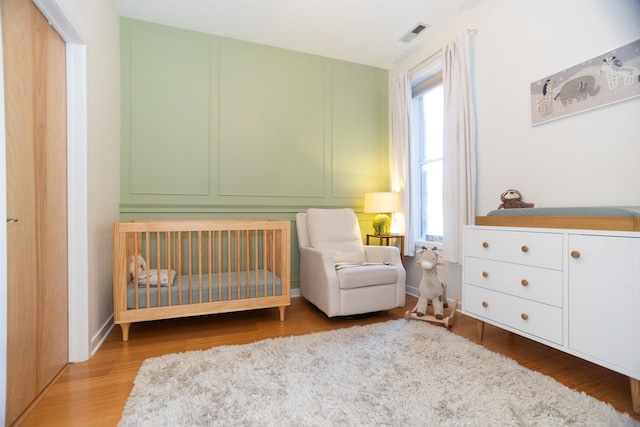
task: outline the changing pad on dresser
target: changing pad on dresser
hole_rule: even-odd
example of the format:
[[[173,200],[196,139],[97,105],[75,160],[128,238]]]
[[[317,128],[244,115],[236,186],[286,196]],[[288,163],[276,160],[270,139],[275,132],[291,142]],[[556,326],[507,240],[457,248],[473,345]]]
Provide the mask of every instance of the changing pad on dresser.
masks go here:
[[[640,206],[604,206],[602,207],[555,207],[504,209],[490,211],[486,216],[476,216],[476,225],[551,228],[610,230],[633,231],[640,231]]]
[[[553,207],[531,208],[501,209],[491,211],[486,215],[491,216],[552,216],[575,217],[635,217],[640,216],[640,206],[625,207],[613,206],[605,207]]]

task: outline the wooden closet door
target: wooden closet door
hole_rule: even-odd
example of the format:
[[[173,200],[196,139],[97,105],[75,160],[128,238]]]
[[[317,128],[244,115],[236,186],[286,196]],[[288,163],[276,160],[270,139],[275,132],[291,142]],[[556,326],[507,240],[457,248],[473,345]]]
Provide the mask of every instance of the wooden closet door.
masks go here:
[[[67,266],[66,127],[66,45],[30,0],[1,0],[5,97],[7,184],[7,217],[18,221],[7,223],[8,327],[7,342],[7,411],[5,419],[8,426],[15,421],[66,364],[68,360]]]

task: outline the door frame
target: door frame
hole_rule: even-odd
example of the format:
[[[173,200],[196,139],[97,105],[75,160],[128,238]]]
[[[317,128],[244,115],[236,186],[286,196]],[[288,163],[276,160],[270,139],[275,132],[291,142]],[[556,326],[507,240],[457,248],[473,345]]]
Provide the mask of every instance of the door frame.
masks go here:
[[[90,357],[88,265],[87,152],[87,87],[86,46],[64,12],[60,9],[55,0],[32,0],[66,43],[67,91],[67,179],[68,201],[68,286],[69,362],[77,362],[86,360]],[[0,414],[6,413],[6,391],[7,323],[6,316],[0,316]],[[7,248],[6,227],[0,227],[0,313],[6,313],[7,307]],[[0,164],[6,164],[6,136],[1,22],[0,25]],[[0,222],[6,222],[6,174],[0,174]]]

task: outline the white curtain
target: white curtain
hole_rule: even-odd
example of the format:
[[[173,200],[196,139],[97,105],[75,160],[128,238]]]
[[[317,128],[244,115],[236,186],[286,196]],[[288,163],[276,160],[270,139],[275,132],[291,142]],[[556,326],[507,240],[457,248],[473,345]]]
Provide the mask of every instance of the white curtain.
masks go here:
[[[400,193],[403,210],[393,215],[392,232],[398,232],[405,235],[404,255],[413,256],[415,251],[414,232],[411,217],[412,213],[410,179],[410,172],[409,168],[411,151],[409,145],[411,106],[411,90],[408,73],[404,72],[390,82],[389,95],[390,141],[389,149],[390,161],[391,190]]]
[[[471,82],[470,45],[470,35],[465,31],[443,47],[443,77],[445,112],[444,137],[444,223],[443,250],[445,259],[450,262],[460,263],[462,256],[462,230],[464,225],[473,224],[476,212],[476,124]]]

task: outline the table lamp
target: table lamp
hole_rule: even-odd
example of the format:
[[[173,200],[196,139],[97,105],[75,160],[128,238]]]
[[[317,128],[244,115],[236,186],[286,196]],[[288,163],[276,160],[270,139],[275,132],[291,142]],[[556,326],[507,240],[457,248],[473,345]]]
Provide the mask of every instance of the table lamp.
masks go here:
[[[390,233],[391,220],[388,213],[393,213],[400,210],[400,194],[396,192],[375,192],[371,193],[365,193],[364,200],[364,213],[375,213],[379,214],[373,220],[374,235],[389,235]]]

